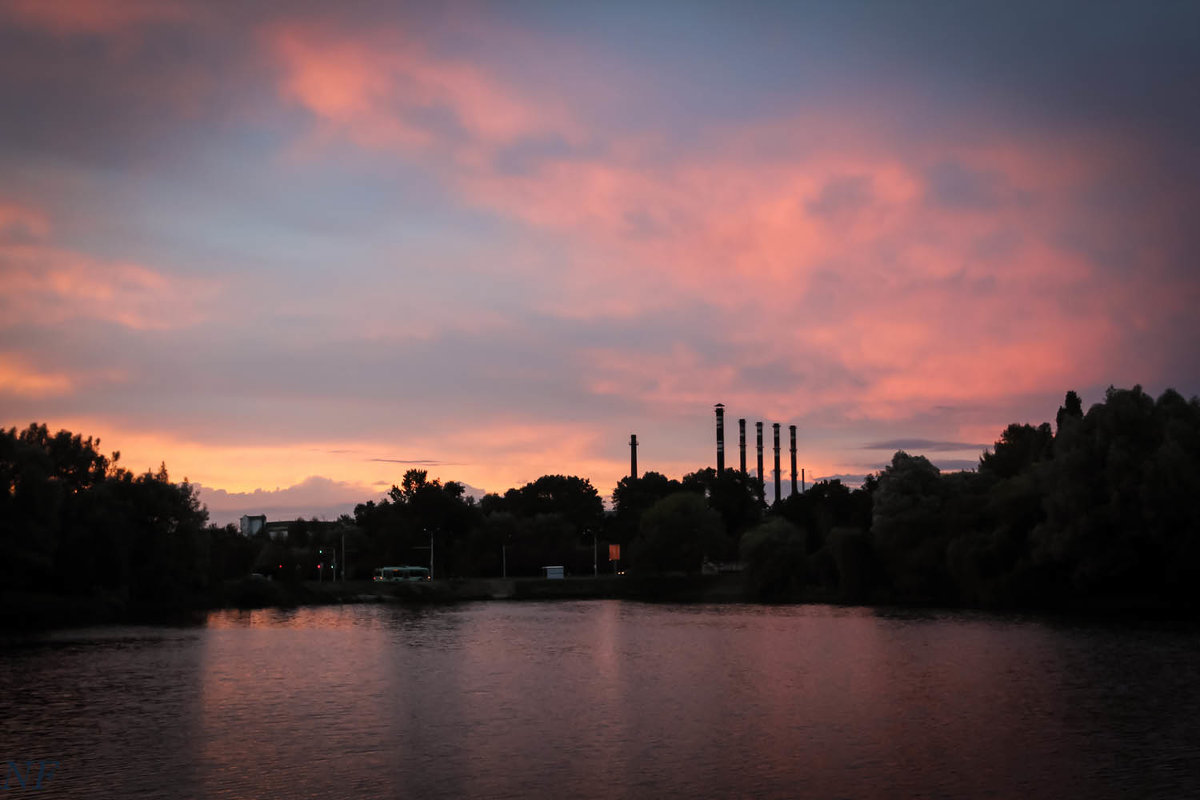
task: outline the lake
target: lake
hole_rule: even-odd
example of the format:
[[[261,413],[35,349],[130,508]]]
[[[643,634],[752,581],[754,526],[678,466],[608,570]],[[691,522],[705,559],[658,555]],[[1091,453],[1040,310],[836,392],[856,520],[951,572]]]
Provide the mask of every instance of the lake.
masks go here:
[[[598,600],[574,602],[493,602],[429,608],[371,605],[212,613],[203,627],[116,627],[57,632],[6,647],[0,655],[0,757],[6,764],[7,796],[98,798],[639,798],[684,797],[825,798],[1075,798],[1200,796],[1200,632],[1187,626],[1103,624],[957,612],[894,611],[823,606],[675,605]],[[33,783],[42,762],[48,763],[40,790]]]

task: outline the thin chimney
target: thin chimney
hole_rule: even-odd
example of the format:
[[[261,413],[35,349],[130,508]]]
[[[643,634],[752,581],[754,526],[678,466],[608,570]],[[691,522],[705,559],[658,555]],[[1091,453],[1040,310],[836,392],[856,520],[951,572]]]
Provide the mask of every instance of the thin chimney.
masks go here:
[[[723,474],[724,468],[724,405],[718,402],[715,407],[716,418],[717,458],[717,473],[719,478]]]
[[[797,471],[797,425],[789,425],[790,439],[791,475],[791,493],[794,495],[798,493],[797,480],[798,476]]]
[[[780,423],[773,423],[774,445],[774,478],[775,500],[777,503],[781,498],[781,480],[780,457]]]
[[[765,494],[764,455],[763,427],[764,423],[761,420],[756,423],[757,447],[757,475],[759,480],[763,487],[763,493]],[[765,496],[761,498],[765,503]]]
[[[631,466],[630,475],[632,479],[636,480],[638,476],[637,463],[637,446],[638,446],[636,434],[631,434],[630,440]]]
[[[738,421],[739,429],[740,466],[740,471],[745,475],[747,470],[746,437],[746,419],[741,417]]]

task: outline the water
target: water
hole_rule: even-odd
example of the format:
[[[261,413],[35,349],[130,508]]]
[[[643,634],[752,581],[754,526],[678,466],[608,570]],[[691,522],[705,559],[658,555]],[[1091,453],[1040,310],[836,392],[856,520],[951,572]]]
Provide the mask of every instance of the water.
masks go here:
[[[1074,798],[1200,796],[1200,634],[1192,630],[1062,623],[961,613],[918,614],[824,607],[686,606],[592,601],[543,603],[485,603],[433,609],[364,606],[216,613],[200,628],[119,627],[55,633],[0,653],[0,760],[60,762],[40,792],[8,778],[12,796],[146,798],[499,798],[514,797],[645,798],[671,797],[840,798]]]

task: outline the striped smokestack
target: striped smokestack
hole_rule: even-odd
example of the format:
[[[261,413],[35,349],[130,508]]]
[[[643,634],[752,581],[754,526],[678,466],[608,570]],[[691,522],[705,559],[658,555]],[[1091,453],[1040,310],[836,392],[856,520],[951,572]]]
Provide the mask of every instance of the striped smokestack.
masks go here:
[[[631,466],[630,473],[631,479],[636,480],[638,476],[637,463],[637,439],[636,434],[631,434],[630,441]]]
[[[738,419],[739,431],[740,465],[740,471],[745,475],[747,470],[746,455],[746,419],[742,418]]]
[[[773,423],[774,459],[774,479],[775,501],[778,502],[781,498],[781,480],[780,457],[780,423]]]
[[[717,473],[719,478],[723,474],[724,466],[724,406],[721,402],[715,405],[716,421],[717,459]]]
[[[757,476],[763,488],[763,493],[765,494],[764,455],[763,427],[764,423],[759,420],[756,424],[757,450]],[[761,500],[765,501],[765,497],[760,497]]]
[[[791,493],[794,495],[798,493],[797,478],[798,480],[797,467],[797,425],[789,425],[790,439],[791,473]]]

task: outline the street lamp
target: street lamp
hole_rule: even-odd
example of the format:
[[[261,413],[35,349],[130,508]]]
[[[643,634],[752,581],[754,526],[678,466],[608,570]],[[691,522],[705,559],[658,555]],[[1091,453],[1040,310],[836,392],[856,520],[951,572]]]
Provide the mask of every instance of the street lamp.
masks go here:
[[[323,582],[325,558],[324,548],[318,548],[319,559],[318,568],[318,574],[319,582]],[[331,581],[336,580],[338,563],[337,554],[337,547],[331,548],[332,564],[332,570]],[[344,552],[344,538],[343,540],[343,554]],[[343,580],[344,578],[344,565],[343,567]]]

